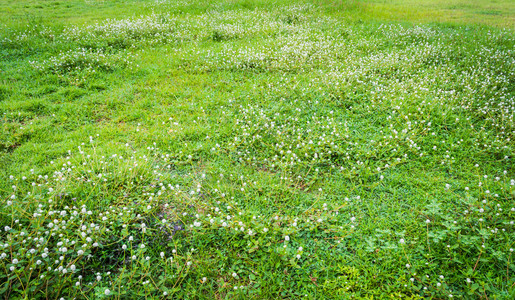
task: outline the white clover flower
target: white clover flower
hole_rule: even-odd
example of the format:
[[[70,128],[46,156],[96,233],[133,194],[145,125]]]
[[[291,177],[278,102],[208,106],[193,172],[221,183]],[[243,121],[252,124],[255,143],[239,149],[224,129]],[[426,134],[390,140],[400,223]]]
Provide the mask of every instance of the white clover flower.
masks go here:
[[[405,244],[405,240],[401,238],[399,241],[400,244]]]
[[[287,235],[284,237],[285,241],[289,241],[290,239],[291,238]]]
[[[104,292],[105,295],[108,295],[112,292],[108,289],[106,289]]]

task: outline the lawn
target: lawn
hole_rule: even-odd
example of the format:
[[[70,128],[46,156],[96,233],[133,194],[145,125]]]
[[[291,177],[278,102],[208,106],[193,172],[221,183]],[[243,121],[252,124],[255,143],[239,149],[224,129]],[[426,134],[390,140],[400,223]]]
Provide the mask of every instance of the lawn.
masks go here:
[[[315,0],[217,0],[79,0],[0,0],[0,296],[5,299],[299,299],[399,298],[420,299],[515,299],[515,1]]]

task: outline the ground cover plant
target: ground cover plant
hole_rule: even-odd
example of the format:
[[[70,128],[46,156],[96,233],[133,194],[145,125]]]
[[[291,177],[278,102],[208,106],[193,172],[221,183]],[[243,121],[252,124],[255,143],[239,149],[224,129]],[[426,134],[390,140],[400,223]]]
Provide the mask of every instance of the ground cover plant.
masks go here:
[[[1,1],[0,17],[0,295],[6,299],[177,299],[297,299],[402,298],[515,299],[515,172],[514,168],[515,108],[515,3],[478,1],[477,6],[455,0],[430,5],[425,1],[202,1],[198,0],[98,1]]]

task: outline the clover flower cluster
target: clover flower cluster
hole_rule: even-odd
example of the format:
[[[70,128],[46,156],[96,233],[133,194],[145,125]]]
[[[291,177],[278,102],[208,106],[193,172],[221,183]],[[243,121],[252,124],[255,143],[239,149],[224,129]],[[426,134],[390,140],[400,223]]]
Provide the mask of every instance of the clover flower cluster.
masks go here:
[[[80,48],[77,49],[59,53],[59,54],[41,62],[32,61],[30,62],[34,69],[40,72],[49,72],[57,74],[76,73],[82,72],[91,73],[106,71],[111,71],[117,68],[127,67],[132,69],[136,55],[126,52],[120,52],[115,54],[107,53],[100,49],[93,50],[93,49]]]
[[[169,173],[170,166],[181,162],[192,163],[190,156],[163,153],[155,144],[144,154],[134,152],[128,143],[125,152],[107,155],[95,152],[95,139],[91,137],[89,143],[83,143],[60,162],[52,164],[56,170],[49,176],[32,173],[21,178],[11,177],[12,193],[4,203],[12,222],[4,227],[0,239],[0,267],[17,278],[11,283],[37,290],[56,280],[69,287],[69,296],[99,288],[112,294],[126,271],[141,279],[147,289],[168,293],[171,286],[195,270],[196,253],[194,244],[185,243],[185,247],[162,247],[167,241],[187,239],[187,235],[202,236],[207,234],[223,241],[236,240],[244,241],[233,248],[251,255],[267,253],[278,257],[295,269],[313,257],[298,237],[326,231],[331,246],[342,250],[347,237],[362,236],[360,222],[364,216],[355,209],[362,200],[360,196],[345,198],[345,202],[337,207],[327,201],[323,189],[319,189],[311,207],[299,214],[283,214],[263,215],[249,210],[237,199],[245,199],[246,195],[257,195],[260,183],[252,178],[233,174],[189,173],[179,178]],[[423,289],[432,294],[459,293],[455,286],[426,272],[427,260],[415,260],[418,249],[426,247],[440,264],[449,263],[464,249],[474,254],[478,251],[496,259],[489,261],[501,267],[510,263],[510,244],[514,230],[515,209],[506,197],[515,187],[515,180],[507,178],[506,173],[502,176],[483,175],[475,186],[463,188],[445,184],[445,193],[466,194],[455,206],[463,212],[449,215],[436,200],[421,213],[420,232],[395,232],[377,229],[375,234],[365,238],[365,242],[354,246],[365,251],[388,251],[400,257],[412,279],[406,282],[406,289]],[[310,125],[295,122],[295,116],[268,113],[255,106],[240,106],[239,117],[235,121],[244,133],[262,129],[264,134],[294,139],[300,127]],[[98,191],[120,183],[128,187],[121,192],[130,205],[111,206],[100,210],[90,206],[91,201],[102,201]],[[325,129],[332,133],[337,125],[330,115],[323,117],[313,116],[309,120],[321,129],[313,143],[332,148],[323,135]],[[142,273],[158,276],[151,263],[162,265],[173,280],[171,284],[156,285]],[[254,287],[254,281],[243,278],[229,265],[232,276],[226,281],[239,289]],[[297,151],[310,151],[298,140],[299,148],[293,147],[291,155],[276,162],[288,163]],[[254,142],[245,148],[260,147],[253,135],[243,135],[240,142]],[[75,192],[90,190],[95,196],[92,200],[76,198]],[[101,263],[107,259],[115,259],[112,267],[92,267],[93,262]],[[231,140],[226,148],[245,145]],[[488,245],[509,245],[506,249],[498,250]],[[476,273],[465,285],[481,279]],[[260,123],[252,129],[251,122],[255,117]],[[335,131],[335,137],[345,136]],[[203,276],[202,283],[209,278]]]
[[[123,49],[135,47],[139,45],[151,45],[178,42],[189,39],[191,35],[190,28],[187,24],[180,24],[174,17],[170,16],[151,15],[142,17],[118,20],[114,19],[108,19],[96,24],[84,26],[75,26],[67,27],[62,33],[62,38],[66,40],[76,42],[87,47],[103,47],[119,49]]]
[[[281,112],[268,111],[258,105],[236,106],[233,113],[235,134],[220,151],[228,149],[235,153],[238,161],[274,169],[279,168],[285,168],[294,169],[297,164],[305,165],[306,163],[323,164],[331,161],[331,156],[336,155],[344,150],[339,148],[345,137],[344,133],[346,125],[336,122],[333,115],[318,115],[314,113],[309,119],[304,116],[310,113],[310,108],[296,100],[289,103],[284,103]],[[212,152],[217,150],[213,147]]]
[[[282,35],[272,41],[270,45],[248,46],[228,45],[221,51],[205,53],[205,59],[206,64],[198,67],[204,70],[219,69],[227,69],[231,70],[242,69],[273,70],[289,71],[294,70],[309,70],[315,67],[324,65],[329,66],[335,63],[341,55],[341,51],[346,48],[345,43],[323,35],[320,36],[304,29],[299,29],[298,32]]]
[[[264,35],[285,30],[291,30],[295,27],[278,19],[277,14],[261,10],[257,10],[250,12],[243,10],[219,11],[214,10],[198,15],[191,15],[186,18],[182,18],[165,13],[160,14],[156,13],[150,15],[125,19],[108,19],[92,25],[82,26],[69,26],[60,34],[59,39],[76,42],[82,46],[96,48],[100,47],[120,49],[133,48],[148,45],[174,44],[209,39],[222,40],[247,37],[258,35]],[[296,12],[304,10],[295,6],[286,8],[285,12]]]
[[[212,176],[204,174],[198,178],[191,174],[193,181],[185,185],[170,183],[181,179],[167,176],[169,155],[136,155],[130,151],[111,155],[87,154],[88,145],[83,143],[60,163],[52,162],[55,171],[50,175],[37,175],[33,172],[19,179],[11,175],[12,193],[4,203],[12,222],[4,227],[0,237],[0,268],[4,268],[8,276],[14,275],[13,285],[38,291],[51,282],[58,281],[61,287],[67,287],[67,294],[71,296],[91,291],[101,287],[109,294],[113,291],[117,276],[123,276],[123,269],[135,273],[147,271],[152,261],[167,261],[171,263],[168,271],[178,276],[186,268],[192,268],[193,250],[180,253],[174,248],[157,253],[144,242],[157,239],[171,240],[176,233],[186,230],[196,232],[216,231],[223,230],[227,236],[242,235],[255,238],[262,236],[271,241],[282,240],[286,242],[284,247],[269,249],[290,259],[301,260],[302,248],[287,248],[286,244],[299,233],[326,228],[336,221],[338,210],[329,209],[326,203],[320,209],[312,208],[306,216],[277,215],[270,217],[253,215],[238,206],[234,198],[227,196],[233,191],[209,190],[204,188],[202,182]],[[83,204],[103,200],[96,197],[90,200],[73,197],[78,190],[101,190],[118,182],[131,186],[135,180],[143,180],[148,177],[153,181],[144,187],[135,198],[143,197],[145,201],[136,201],[127,206],[110,206],[105,210]],[[213,207],[203,200],[203,193],[218,199]],[[102,265],[108,259],[114,260],[113,265]],[[88,144],[94,145],[95,141],[92,136]],[[167,291],[166,285],[157,288]],[[194,210],[187,208],[194,203]],[[124,197],[133,198],[125,192]]]
[[[53,192],[46,193],[36,193],[18,200],[14,199],[9,206],[13,207],[13,221],[11,225],[5,227],[1,236],[2,251],[0,262],[0,267],[8,271],[7,275],[18,279],[11,282],[14,286],[30,287],[34,290],[43,289],[44,285],[57,280],[62,284],[72,286],[78,289],[89,289],[94,287],[93,282],[85,282],[86,279],[91,279],[92,274],[88,265],[95,256],[109,240],[109,236],[115,231],[113,221],[115,216],[118,212],[117,221],[132,219],[133,210],[125,208],[118,211],[113,208],[102,213],[92,212],[86,205],[76,206],[65,206],[59,209],[60,205],[56,205],[60,196]],[[36,209],[21,211],[26,203],[30,200]],[[30,218],[14,219],[15,216],[21,216],[20,213],[30,214]],[[39,196],[43,196],[47,199],[47,203],[37,201]]]

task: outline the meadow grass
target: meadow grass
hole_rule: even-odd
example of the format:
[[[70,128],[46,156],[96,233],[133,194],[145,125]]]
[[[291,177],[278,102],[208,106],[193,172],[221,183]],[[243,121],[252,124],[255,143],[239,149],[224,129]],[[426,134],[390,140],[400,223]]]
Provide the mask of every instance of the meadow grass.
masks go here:
[[[199,1],[14,1],[0,2],[0,293],[5,299],[72,298],[90,299],[111,298],[291,299],[410,298],[511,299],[515,297],[515,177],[514,162],[515,62],[514,5],[509,1],[399,1]]]

